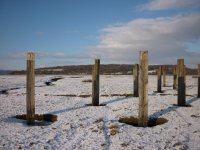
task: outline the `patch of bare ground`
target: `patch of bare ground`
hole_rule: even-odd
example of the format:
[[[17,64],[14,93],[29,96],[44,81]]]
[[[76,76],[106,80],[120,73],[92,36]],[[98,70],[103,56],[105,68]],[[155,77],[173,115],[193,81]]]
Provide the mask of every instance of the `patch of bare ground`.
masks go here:
[[[35,114],[35,120],[40,121],[55,122],[57,121],[57,115],[49,114]],[[21,114],[23,115],[16,115],[15,118],[25,120],[27,120],[26,114]]]
[[[132,116],[130,117],[124,117],[119,119],[119,122],[123,123],[137,127],[139,127],[138,122],[138,118]],[[153,126],[161,125],[167,122],[168,122],[168,120],[164,118],[149,118],[148,123],[148,127],[155,127]]]

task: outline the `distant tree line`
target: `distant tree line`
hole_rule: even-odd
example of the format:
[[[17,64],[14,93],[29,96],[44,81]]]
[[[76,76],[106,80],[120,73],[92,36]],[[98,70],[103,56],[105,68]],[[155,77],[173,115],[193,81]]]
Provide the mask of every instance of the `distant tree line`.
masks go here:
[[[53,67],[39,68],[35,70],[35,73],[38,74],[50,75],[59,74],[71,75],[86,74],[91,74],[92,72],[92,65],[73,65],[69,66],[59,66]],[[101,64],[100,69],[100,74],[111,75],[111,74],[122,75],[128,75],[132,74],[133,66],[134,65],[122,64]],[[155,75],[159,65],[149,65],[149,74]],[[193,75],[197,74],[197,69],[192,69],[187,67],[186,70],[186,74],[189,75]],[[173,72],[174,65],[165,65],[167,68],[167,74],[171,75]],[[9,74],[14,75],[19,75],[24,74],[27,72],[24,70],[20,71],[15,71],[9,72]]]

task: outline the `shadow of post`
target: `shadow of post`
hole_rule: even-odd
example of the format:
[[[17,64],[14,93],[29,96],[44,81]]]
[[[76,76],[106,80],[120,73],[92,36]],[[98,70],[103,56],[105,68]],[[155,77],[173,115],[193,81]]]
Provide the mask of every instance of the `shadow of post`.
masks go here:
[[[122,97],[124,98],[119,98],[111,100],[107,102],[101,103],[107,105],[108,104],[120,101],[127,99],[127,97]]]
[[[111,142],[108,129],[106,125],[106,124],[108,121],[107,120],[103,120],[103,127],[102,128],[105,139],[106,144],[106,148],[104,149],[109,150]]]
[[[150,115],[149,118],[157,118],[172,111],[174,111],[178,108],[183,106],[169,106],[168,108],[164,109],[161,110]],[[193,102],[198,100],[200,98],[194,97],[193,98],[187,101],[186,103],[187,105],[193,103]]]
[[[199,98],[200,100],[200,98],[194,97],[193,98],[187,101],[186,104],[190,104],[193,103],[193,102],[198,100]]]
[[[68,108],[61,110],[50,112],[48,113],[53,114],[57,114],[71,111],[83,108],[88,107],[87,105],[83,105],[83,106],[76,107]],[[117,98],[119,99],[115,99],[107,102],[102,103],[101,105],[112,103],[124,100],[127,98]]]
[[[88,107],[84,105],[82,106],[76,107],[68,108],[56,111],[50,112],[50,114],[57,114],[71,111],[83,108]]]

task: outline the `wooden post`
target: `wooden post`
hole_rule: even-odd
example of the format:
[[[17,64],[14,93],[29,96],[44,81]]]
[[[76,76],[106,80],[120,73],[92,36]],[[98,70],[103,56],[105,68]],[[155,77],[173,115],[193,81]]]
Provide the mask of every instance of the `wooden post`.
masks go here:
[[[92,73],[93,72],[92,87],[92,105],[95,106],[99,106],[99,75],[100,65],[100,61],[99,59],[95,59],[95,66],[94,64],[93,69]]]
[[[173,71],[173,89],[177,89],[177,66],[174,66]]]
[[[177,70],[178,84],[178,106],[185,106],[186,104],[185,91],[186,93],[185,88],[185,70],[184,59],[178,59],[177,62],[177,68],[178,66]]]
[[[27,95],[26,96],[26,101],[27,113],[26,117],[27,121],[27,124],[34,124],[35,122],[35,69],[34,71],[35,67],[35,54],[31,52],[27,54],[27,72],[26,91]]]
[[[139,95],[138,85],[139,83],[138,78],[139,80],[139,66],[140,65],[137,64],[133,65],[133,86],[134,84],[133,90],[134,88],[133,95],[134,97],[138,97]]]
[[[139,58],[140,62],[139,71],[139,114],[138,125],[142,127],[147,127],[148,125],[148,94],[148,51],[140,51],[140,55]]]
[[[162,66],[159,66],[159,67],[157,71],[157,91],[158,93],[162,93]]]
[[[200,98],[200,64],[198,64],[198,96],[196,97]]]
[[[166,87],[166,66],[164,65],[162,65],[162,69],[163,81],[163,87]]]

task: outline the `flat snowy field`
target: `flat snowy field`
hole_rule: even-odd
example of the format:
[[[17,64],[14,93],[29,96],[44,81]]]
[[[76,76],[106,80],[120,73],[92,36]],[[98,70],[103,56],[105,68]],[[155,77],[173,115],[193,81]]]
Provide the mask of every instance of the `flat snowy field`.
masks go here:
[[[91,79],[91,76],[72,76],[60,76],[64,78],[55,82],[54,81],[52,86],[46,86],[45,82],[59,76],[36,76],[36,100],[35,105],[37,114],[50,113],[58,116],[58,121],[49,124],[30,126],[26,125],[26,121],[14,118],[14,116],[26,113],[26,76],[0,76],[0,91],[7,89],[8,94],[0,94],[0,149],[59,149],[76,150],[108,149],[112,150],[127,149],[131,149],[161,150],[165,149],[184,150],[200,150],[200,98],[197,98],[197,79],[187,75],[186,82],[186,92],[188,96],[186,96],[187,103],[192,107],[179,107],[172,105],[177,103],[176,91],[172,89],[173,76],[167,76],[167,83],[168,87],[163,87],[165,96],[155,92],[157,88],[157,76],[149,76],[148,95],[149,107],[149,116],[166,118],[168,122],[164,124],[151,127],[136,127],[118,122],[119,118],[133,116],[138,118],[138,108],[139,98],[120,96],[113,96],[113,94],[130,94],[133,90],[132,76],[124,76],[100,75],[100,102],[108,105],[96,107],[84,105],[91,103],[91,97],[82,98],[80,95],[91,95],[92,86],[91,82],[81,82],[84,80]],[[71,95],[77,95],[72,97]],[[102,95],[108,95],[107,97]]]

